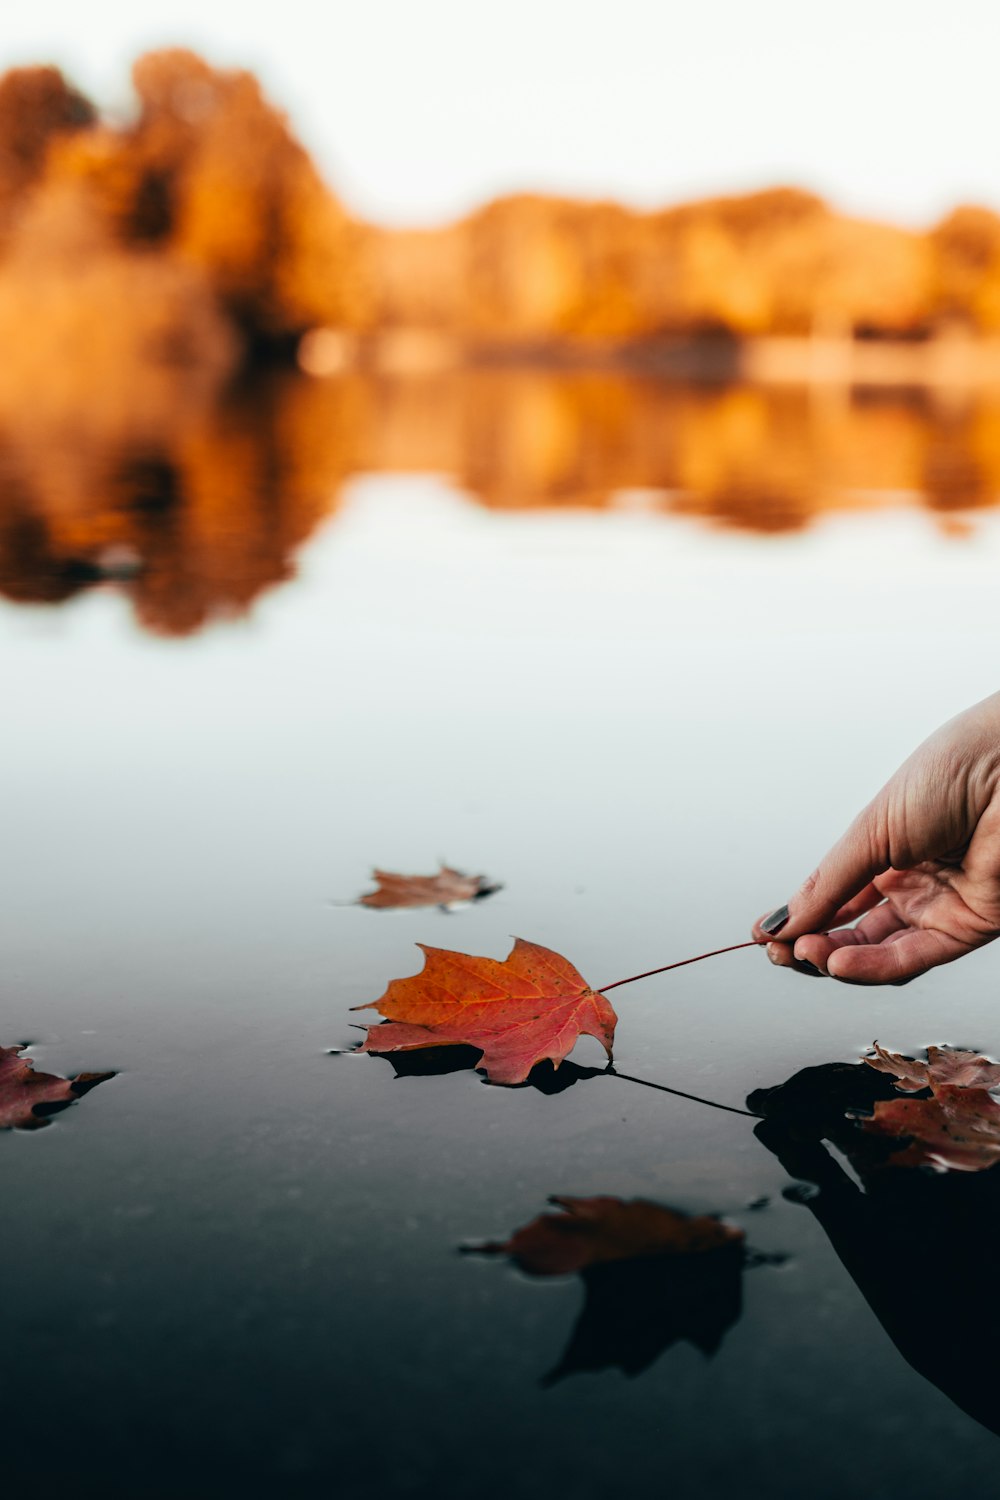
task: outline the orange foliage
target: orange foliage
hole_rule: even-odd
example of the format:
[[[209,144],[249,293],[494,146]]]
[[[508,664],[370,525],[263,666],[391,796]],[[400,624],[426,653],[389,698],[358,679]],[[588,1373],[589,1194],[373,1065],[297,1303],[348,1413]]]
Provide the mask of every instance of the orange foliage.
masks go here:
[[[6,227],[7,260],[0,267],[0,286],[12,286],[10,301],[24,299],[23,268],[41,260],[67,283],[81,271],[95,273],[95,286],[113,282],[122,274],[136,282],[133,293],[107,303],[99,294],[82,322],[95,329],[113,320],[121,326],[111,336],[120,347],[150,348],[145,331],[126,328],[130,320],[149,320],[149,299],[163,298],[162,318],[177,320],[177,334],[165,343],[191,347],[191,328],[199,326],[208,303],[211,338],[203,338],[195,358],[226,364],[237,332],[246,347],[291,345],[310,326],[363,322],[364,287],[358,253],[361,233],[323,183],[307,155],[248,73],[216,71],[189,52],[172,51],[145,56],[136,66],[134,79],[140,107],[135,123],[116,129],[96,123],[93,109],[51,69],[19,70],[0,81],[0,235]],[[49,354],[55,352],[43,326],[49,303],[26,298],[24,335],[33,340],[40,332]],[[221,318],[232,324],[226,353],[216,339]],[[78,378],[87,386],[93,375],[82,364]],[[89,297],[91,289],[74,286],[72,295]]]
[[[201,268],[227,307],[252,337],[270,340],[294,337],[315,324],[334,324],[358,318],[363,289],[354,264],[356,233],[336,199],[323,183],[303,148],[292,138],[283,118],[264,99],[255,78],[244,72],[217,73],[189,52],[173,51],[146,56],[135,66],[134,81],[143,112],[125,147],[146,163],[147,182],[158,183],[170,242],[180,257]]]
[[[50,66],[15,70],[0,77],[0,243],[6,238],[29,194],[45,171],[49,148],[53,141],[92,124],[96,114],[87,100],[67,84],[58,70]]]
[[[146,386],[137,405],[26,412],[0,409],[0,592],[24,602],[58,602],[93,584],[109,581],[128,589],[141,622],[158,633],[184,635],[215,619],[241,615],[262,591],[293,576],[293,553],[332,508],[341,476],[351,467],[353,382],[333,390],[298,377],[279,376],[219,400],[189,376]]]
[[[532,194],[506,197],[443,229],[391,231],[351,220],[249,73],[216,70],[186,51],[143,57],[134,70],[139,110],[129,124],[107,125],[54,68],[21,69],[0,80],[0,591],[16,599],[54,601],[107,578],[122,585],[149,628],[177,634],[246,609],[262,590],[290,575],[295,550],[334,504],[341,480],[357,472],[420,469],[446,474],[488,506],[609,505],[625,490],[645,504],[759,530],[800,525],[827,506],[869,505],[880,492],[917,494],[942,511],[995,503],[1000,493],[1000,419],[988,357],[975,367],[957,330],[1000,337],[1000,216],[964,207],[926,235],[837,215],[816,197],[790,189],[711,199],[653,213]],[[951,381],[953,400],[851,397],[848,363],[806,388],[734,383],[747,349],[847,346],[850,334],[904,341],[873,379]],[[232,389],[242,368],[262,352],[291,355],[305,332],[304,367],[355,370],[334,381],[285,376]],[[642,376],[695,368],[707,383],[685,386]],[[779,361],[760,368],[775,381],[788,377]]]
[[[379,326],[435,326],[449,329],[471,343],[538,345],[554,341],[625,343],[720,329],[740,337],[877,330],[889,334],[922,331],[935,314],[932,244],[928,238],[896,228],[837,216],[816,197],[790,189],[778,189],[739,197],[713,199],[651,214],[637,214],[617,205],[526,195],[498,199],[454,226],[437,231],[375,232],[367,243]]]
[[[536,355],[563,346],[589,358],[601,347],[616,357],[641,345],[724,332],[731,337],[851,335],[922,338],[940,324],[958,320],[979,333],[1000,333],[1000,218],[984,210],[960,209],[927,235],[839,216],[813,195],[790,188],[706,200],[646,214],[615,204],[524,194],[498,199],[455,224],[434,230],[389,231],[352,220],[250,73],[215,69],[188,51],[150,53],[134,67],[137,118],[122,126],[100,125],[91,106],[51,68],[17,70],[0,82],[0,283],[17,282],[9,301],[25,298],[24,266],[45,259],[50,280],[99,264],[89,328],[114,320],[149,320],[141,304],[162,295],[165,319],[177,319],[178,337],[151,338],[147,327],[115,334],[116,347],[148,352],[151,342],[186,347],[194,359],[221,366],[232,362],[235,336],[249,357],[261,349],[292,351],[303,332],[322,327],[364,337],[382,331],[432,330],[465,349],[519,350]],[[55,294],[29,304],[33,338],[50,304],[65,318]],[[117,301],[98,288],[122,275],[138,294]],[[217,312],[201,341],[193,334],[209,301]],[[154,263],[172,268],[160,283],[148,268]],[[219,334],[220,318],[230,324],[229,345]]]
[[[942,316],[964,320],[979,332],[1000,333],[1000,216],[984,208],[962,206],[945,218],[932,232],[930,239],[934,254],[937,306]]]

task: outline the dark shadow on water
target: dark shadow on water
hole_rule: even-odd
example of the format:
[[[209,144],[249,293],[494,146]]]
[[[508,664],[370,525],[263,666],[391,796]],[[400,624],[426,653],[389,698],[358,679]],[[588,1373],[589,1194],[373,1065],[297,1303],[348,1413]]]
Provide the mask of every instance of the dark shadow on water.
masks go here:
[[[584,1067],[566,1059],[557,1068],[549,1059],[535,1065],[525,1083],[502,1086],[516,1088],[532,1088],[546,1095],[559,1095],[582,1080],[598,1077],[615,1079],[730,1113],[748,1116],[751,1112],[662,1084],[617,1071],[612,1062],[601,1066]],[[392,1053],[372,1053],[371,1056],[383,1058],[389,1062],[398,1077],[416,1077],[439,1076],[478,1068],[481,1051],[475,1047],[460,1045],[420,1048]]]
[[[455,1045],[451,1046],[420,1048],[392,1053],[370,1054],[375,1058],[387,1061],[398,1078],[441,1076],[476,1069],[482,1054],[480,1050],[472,1046]],[[525,1083],[511,1086],[515,1088],[532,1088],[546,1095],[557,1095],[584,1079],[603,1075],[607,1070],[603,1068],[585,1068],[566,1060],[556,1069],[549,1060],[536,1065]]]
[[[844,1111],[870,1111],[877,1100],[897,1096],[889,1079],[863,1064],[835,1063],[802,1070],[780,1086],[751,1094],[747,1105],[764,1116],[754,1134],[801,1185],[786,1192],[786,1197],[804,1204],[826,1233],[835,1252],[904,1359],[976,1421],[1000,1436],[1000,1299],[997,1294],[998,1245],[1000,1241],[1000,1170],[938,1173],[886,1167],[886,1158],[899,1145],[863,1133]],[[826,1141],[841,1149],[862,1182],[860,1186],[829,1152]]]
[[[541,1380],[548,1387],[569,1375],[616,1368],[632,1378],[644,1372],[671,1346],[684,1339],[709,1357],[717,1352],[727,1331],[739,1320],[742,1304],[742,1274],[746,1254],[742,1244],[731,1244],[694,1257],[648,1257],[590,1267],[579,1274],[584,1286],[584,1303],[558,1364]]]

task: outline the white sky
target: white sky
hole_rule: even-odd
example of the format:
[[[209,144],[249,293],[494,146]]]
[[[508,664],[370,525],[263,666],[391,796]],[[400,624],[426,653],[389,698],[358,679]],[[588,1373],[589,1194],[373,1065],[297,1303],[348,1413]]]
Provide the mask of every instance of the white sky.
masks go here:
[[[0,62],[56,61],[104,104],[123,102],[130,59],[151,45],[189,44],[216,62],[254,67],[340,191],[357,210],[390,222],[437,222],[496,193],[523,187],[619,197],[646,206],[709,192],[787,181],[813,187],[845,208],[919,224],[970,198],[1000,206],[1000,9],[984,0],[676,0],[395,0],[130,0],[0,0]]]

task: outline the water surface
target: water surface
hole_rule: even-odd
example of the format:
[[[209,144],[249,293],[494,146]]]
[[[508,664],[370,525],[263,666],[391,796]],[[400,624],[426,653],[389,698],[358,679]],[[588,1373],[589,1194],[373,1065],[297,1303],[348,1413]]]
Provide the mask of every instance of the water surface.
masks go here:
[[[825,506],[805,530],[717,529],[621,480],[602,508],[491,509],[415,461],[410,472],[346,475],[335,511],[288,533],[288,582],[248,593],[250,612],[172,635],[148,629],[111,565],[68,589],[66,603],[0,606],[5,691],[1,1044],[30,1040],[38,1066],[56,1072],[116,1068],[117,1076],[39,1132],[0,1136],[8,1478],[109,1496],[621,1494],[919,1497],[992,1482],[998,1439],[902,1359],[808,1205],[781,1196],[794,1180],[743,1118],[609,1077],[586,1077],[559,1092],[489,1088],[473,1071],[398,1078],[386,1059],[330,1054],[356,1040],[349,1011],[419,965],[418,941],[501,957],[515,933],[564,952],[594,985],[744,937],[754,916],[784,900],[865,799],[935,724],[995,688],[1000,520],[987,508],[945,531],[918,491],[881,492],[877,507]],[[996,949],[896,990],[864,991],[778,972],[750,950],[616,991],[620,1070],[731,1105],[811,1064],[858,1057],[873,1038],[905,1050],[944,1040],[1000,1051]],[[741,1222],[754,1250],[786,1257],[743,1272],[741,1311],[710,1358],[682,1338],[632,1379],[613,1368],[539,1385],[567,1343],[584,1296],[579,1278],[534,1282],[504,1264],[456,1255],[465,1240],[507,1235],[556,1193],[638,1195]],[[369,866],[430,871],[439,858],[504,882],[503,892],[462,912],[379,913],[339,904],[366,889]],[[202,507],[163,501],[181,577],[210,589],[209,562],[250,534],[209,484]],[[940,1277],[914,1296],[913,1319],[976,1315]],[[140,546],[106,526],[99,547]],[[583,1041],[573,1058],[598,1064],[598,1045]]]

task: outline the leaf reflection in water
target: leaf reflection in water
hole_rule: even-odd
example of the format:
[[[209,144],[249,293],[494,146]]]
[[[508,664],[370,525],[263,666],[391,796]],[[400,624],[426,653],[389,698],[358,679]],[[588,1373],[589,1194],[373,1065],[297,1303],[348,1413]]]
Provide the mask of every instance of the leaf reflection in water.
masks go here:
[[[747,1261],[742,1230],[711,1216],[692,1216],[646,1200],[625,1201],[612,1197],[580,1198],[553,1197],[550,1201],[564,1212],[543,1215],[516,1231],[507,1241],[464,1246],[464,1253],[508,1256],[518,1268],[530,1276],[580,1275],[585,1291],[584,1303],[563,1355],[542,1382],[546,1387],[573,1373],[618,1368],[631,1377],[644,1372],[674,1343],[684,1339],[711,1357],[741,1312],[742,1271]]]

